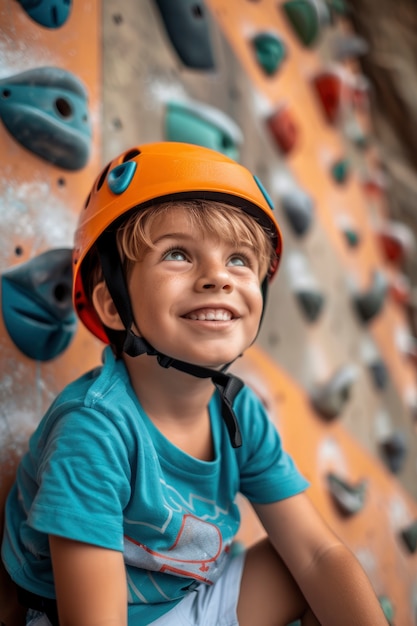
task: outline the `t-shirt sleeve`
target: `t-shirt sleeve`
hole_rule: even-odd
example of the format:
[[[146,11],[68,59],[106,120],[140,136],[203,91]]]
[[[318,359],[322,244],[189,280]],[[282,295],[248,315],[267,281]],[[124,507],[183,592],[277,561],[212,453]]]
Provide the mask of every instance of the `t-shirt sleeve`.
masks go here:
[[[37,474],[39,487],[28,516],[28,524],[35,530],[119,551],[123,551],[123,511],[130,498],[130,466],[123,432],[105,415],[90,409],[82,408],[60,417],[48,434],[47,440],[43,442],[44,450]]]
[[[308,482],[300,473],[290,455],[283,449],[281,438],[275,426],[267,414],[260,400],[251,390],[246,388],[238,397],[236,409],[239,415],[244,445],[238,453],[240,466],[240,492],[253,503],[264,504],[270,503],[287,498],[303,491],[309,486]]]

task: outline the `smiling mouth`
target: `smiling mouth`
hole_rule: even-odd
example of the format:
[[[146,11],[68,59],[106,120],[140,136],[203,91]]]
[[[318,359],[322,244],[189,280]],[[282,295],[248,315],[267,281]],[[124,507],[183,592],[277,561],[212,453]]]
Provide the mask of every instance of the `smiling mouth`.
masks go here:
[[[185,315],[184,317],[191,320],[198,321],[231,321],[234,317],[231,311],[224,309],[217,309],[209,308],[207,309],[201,309],[195,310]]]

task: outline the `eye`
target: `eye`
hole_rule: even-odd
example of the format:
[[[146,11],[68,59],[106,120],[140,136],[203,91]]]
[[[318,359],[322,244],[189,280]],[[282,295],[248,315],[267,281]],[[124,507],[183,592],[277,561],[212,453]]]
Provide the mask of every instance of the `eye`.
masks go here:
[[[241,267],[249,267],[253,266],[251,261],[247,255],[242,253],[236,253],[231,256],[228,261],[227,265],[229,265]]]
[[[168,261],[186,261],[187,259],[186,252],[180,248],[176,247],[171,249],[170,249],[164,253],[163,258],[163,260]]]

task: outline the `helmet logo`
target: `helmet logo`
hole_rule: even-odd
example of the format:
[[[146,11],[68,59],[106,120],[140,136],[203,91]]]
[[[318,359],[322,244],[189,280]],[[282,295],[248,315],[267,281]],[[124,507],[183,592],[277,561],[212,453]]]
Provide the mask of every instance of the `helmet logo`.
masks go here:
[[[107,179],[108,186],[113,193],[119,195],[123,193],[129,186],[132,180],[136,170],[137,164],[133,161],[129,161],[117,166],[109,172]]]

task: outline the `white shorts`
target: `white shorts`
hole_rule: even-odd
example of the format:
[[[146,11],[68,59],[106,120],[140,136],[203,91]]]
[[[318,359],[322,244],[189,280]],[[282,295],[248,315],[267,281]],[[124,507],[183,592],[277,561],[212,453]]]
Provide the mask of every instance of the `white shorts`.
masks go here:
[[[245,553],[243,552],[230,559],[224,571],[218,581],[213,585],[200,584],[170,611],[152,623],[150,626],[238,626],[237,607],[245,558]]]
[[[231,558],[226,566],[224,571],[218,581],[213,585],[200,584],[170,611],[152,623],[150,626],[238,626],[237,607],[245,558],[246,553],[242,552]],[[34,611],[29,611],[27,617],[27,626],[50,626],[50,622],[45,615]]]

